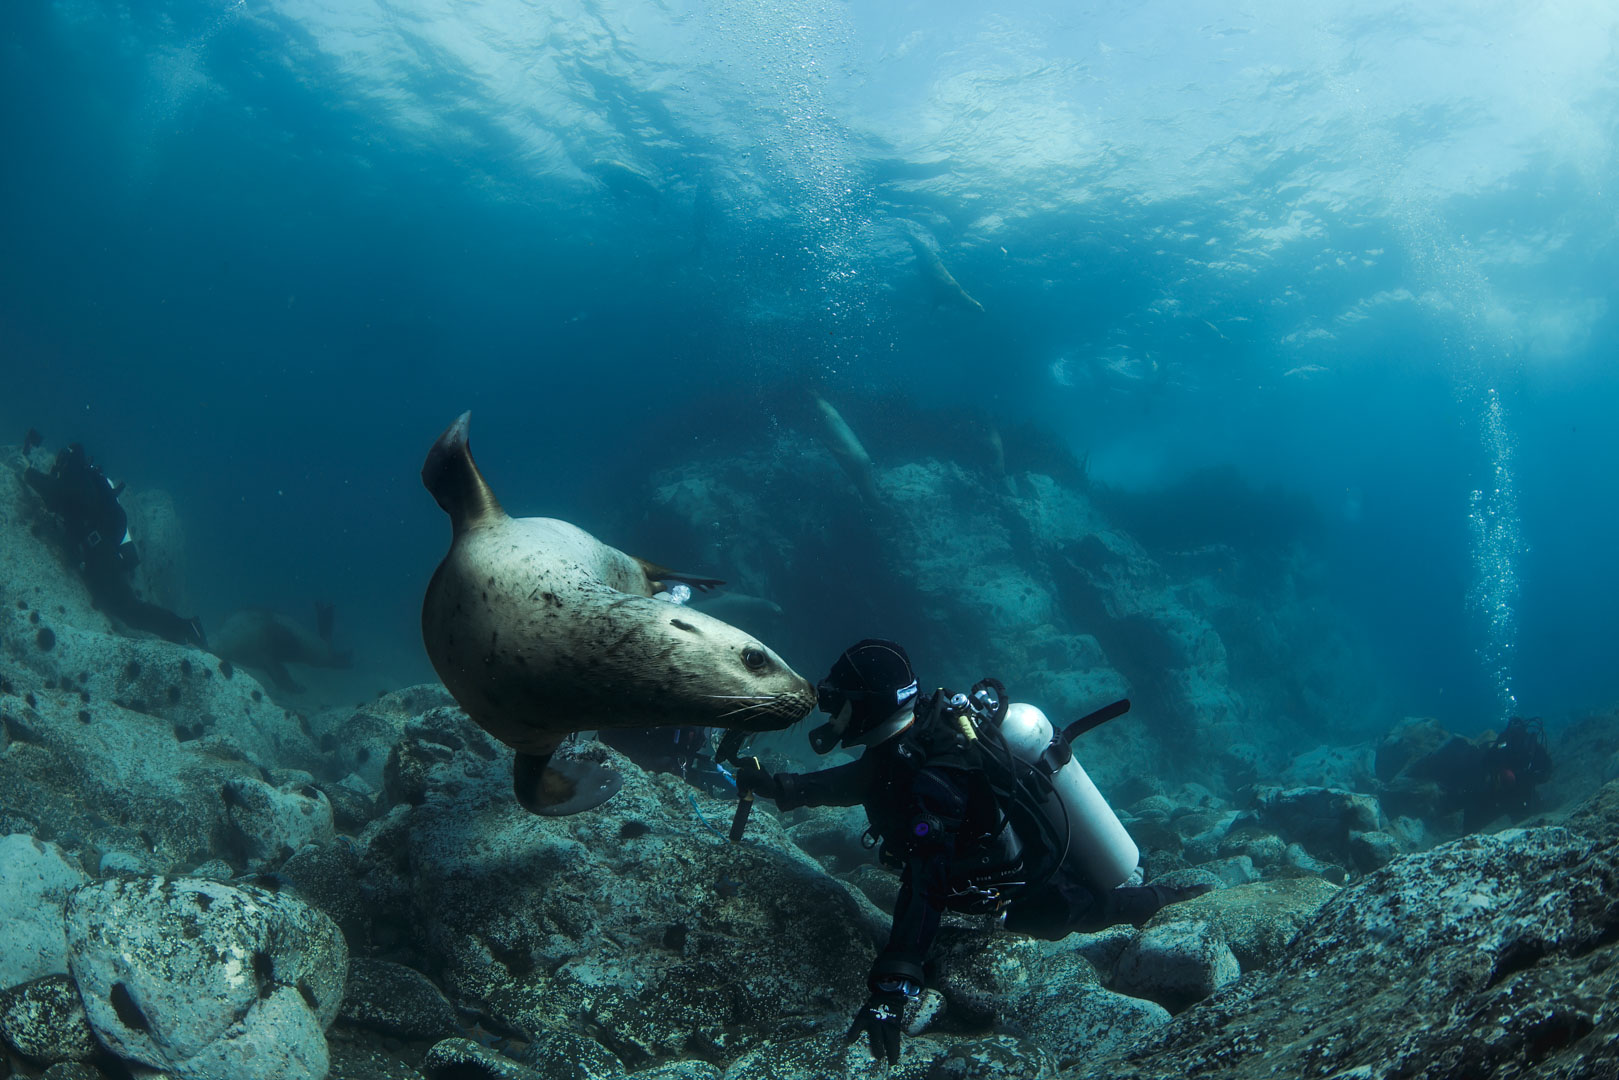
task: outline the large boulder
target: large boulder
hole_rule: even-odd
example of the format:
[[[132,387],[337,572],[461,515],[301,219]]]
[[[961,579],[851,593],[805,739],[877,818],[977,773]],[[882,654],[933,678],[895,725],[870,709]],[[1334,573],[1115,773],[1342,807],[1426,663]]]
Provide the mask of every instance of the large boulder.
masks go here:
[[[67,973],[67,950],[63,914],[69,894],[89,880],[82,868],[59,847],[26,834],[13,834],[0,838],[0,912],[4,913],[4,930],[0,934],[0,991],[43,976]]]
[[[96,1036],[121,1056],[163,1070],[177,1080],[248,1080],[267,1075],[296,1080],[324,1080],[329,1064],[324,1032],[342,1002],[349,955],[341,934],[329,919],[290,895],[203,879],[154,877],[109,880],[81,888],[69,899],[66,916],[70,968]]]
[[[1124,994],[1157,1002],[1176,1013],[1214,993],[1238,978],[1242,971],[1220,928],[1208,919],[1184,918],[1150,926],[1132,941],[1119,958],[1113,974],[1113,986]]]
[[[388,764],[389,788],[403,800],[361,837],[377,919],[411,927],[403,940],[421,952],[411,965],[434,972],[453,1000],[474,1002],[505,1027],[536,1032],[568,1016],[632,1069],[691,1053],[722,1061],[759,1037],[799,1032],[832,1015],[844,1023],[866,995],[865,979],[884,920],[858,891],[841,884],[791,843],[772,809],[756,809],[744,843],[730,843],[720,831],[736,804],[708,798],[672,776],[646,774],[598,743],[580,751],[608,761],[625,775],[624,789],[598,811],[565,818],[536,817],[519,807],[511,791],[511,755],[454,708],[437,708],[420,717]]]
[[[63,1062],[92,1060],[101,1050],[88,1023],[83,1004],[74,981],[65,974],[45,976],[0,992],[0,1039],[32,1062],[49,1065]]]
[[[1317,911],[1339,891],[1339,887],[1319,877],[1302,875],[1251,882],[1222,889],[1164,908],[1152,921],[1153,927],[1188,922],[1207,922],[1216,928],[1245,973],[1271,966],[1280,958],[1302,928],[1313,919]]]
[[[1005,1029],[1017,1031],[1045,1049],[1063,1068],[1092,1055],[1127,1049],[1149,1032],[1169,1020],[1169,1014],[1160,1004],[1103,988],[1094,967],[1079,947],[1080,936],[1058,942],[1044,942],[999,931],[946,930],[940,937],[938,952],[946,973],[940,985],[949,1004],[945,1020],[968,1030]]]
[[[1270,970],[1245,977],[1218,997],[1180,1015],[1126,1059],[1092,1062],[1070,1074],[1076,1079],[1175,1080],[1189,1076],[1238,1080],[1291,1076],[1561,1077],[1588,1080],[1619,1075],[1619,1022],[1608,1005],[1619,993],[1619,918],[1612,898],[1619,893],[1619,863],[1612,848],[1562,828],[1540,828],[1464,838],[1423,853],[1403,856],[1334,895]]]

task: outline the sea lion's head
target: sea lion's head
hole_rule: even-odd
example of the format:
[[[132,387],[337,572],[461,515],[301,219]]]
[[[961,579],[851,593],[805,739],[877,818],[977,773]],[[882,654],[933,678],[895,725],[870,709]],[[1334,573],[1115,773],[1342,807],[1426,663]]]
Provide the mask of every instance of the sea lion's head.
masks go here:
[[[782,730],[808,715],[815,707],[815,687],[783,661],[772,649],[737,627],[696,610],[661,600],[629,597],[644,616],[648,633],[639,643],[621,642],[620,649],[643,651],[648,661],[647,674],[655,680],[662,710],[684,717],[670,722],[753,731]]]

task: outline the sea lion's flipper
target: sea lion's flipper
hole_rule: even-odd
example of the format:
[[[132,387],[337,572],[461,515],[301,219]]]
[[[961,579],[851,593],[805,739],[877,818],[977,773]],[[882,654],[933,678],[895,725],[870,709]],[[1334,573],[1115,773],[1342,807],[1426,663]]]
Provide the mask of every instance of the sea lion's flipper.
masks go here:
[[[423,482],[440,506],[451,516],[456,535],[491,517],[504,518],[504,511],[475,464],[470,451],[469,438],[470,411],[462,414],[442,433],[429,452],[422,470]]]
[[[567,816],[594,808],[611,798],[622,786],[622,776],[616,772],[580,758],[557,759],[551,754],[532,754],[516,752],[513,773],[515,794],[520,804],[532,813],[544,816]]]
[[[706,592],[725,584],[724,580],[676,571],[637,557],[633,557],[646,574],[648,581],[656,590],[666,588],[669,582],[682,582],[700,592]]]
[[[333,636],[335,609],[333,604],[317,601],[315,605],[317,618],[317,632],[322,641],[331,644]]]
[[[303,693],[306,688],[294,680],[280,659],[268,659],[263,666],[279,690],[290,693]]]

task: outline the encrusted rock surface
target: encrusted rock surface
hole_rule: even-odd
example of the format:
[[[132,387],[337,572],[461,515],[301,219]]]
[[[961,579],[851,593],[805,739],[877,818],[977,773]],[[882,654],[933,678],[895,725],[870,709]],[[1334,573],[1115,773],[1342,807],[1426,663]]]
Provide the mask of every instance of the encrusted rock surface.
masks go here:
[[[0,990],[46,975],[67,973],[67,953],[62,914],[69,895],[88,880],[81,867],[54,844],[42,842],[28,834],[13,834],[0,838],[0,912],[4,912],[4,930],[0,934]]]
[[[100,1048],[87,1021],[84,1008],[74,981],[66,975],[48,975],[0,992],[0,1039],[30,1060],[42,1064],[73,1061],[87,1061],[95,1057]]]
[[[122,1056],[166,1071],[179,1080],[227,1080],[272,1075],[292,1080],[322,1080],[329,1068],[324,1029],[336,1016],[342,997],[348,949],[332,921],[292,896],[198,878],[151,877],[108,880],[81,888],[70,898],[66,913],[70,968],[96,1036]]]
[[[1618,997],[1619,867],[1614,847],[1558,827],[1468,837],[1394,862],[1339,892],[1302,931],[1274,969],[1246,977],[1214,999],[1188,1010],[1123,1059],[1075,1069],[1069,1077],[1117,1080],[1177,1080],[1186,1076],[1238,1078],[1285,1076],[1559,1078],[1588,1080],[1619,1075],[1619,1023],[1610,1004]]]

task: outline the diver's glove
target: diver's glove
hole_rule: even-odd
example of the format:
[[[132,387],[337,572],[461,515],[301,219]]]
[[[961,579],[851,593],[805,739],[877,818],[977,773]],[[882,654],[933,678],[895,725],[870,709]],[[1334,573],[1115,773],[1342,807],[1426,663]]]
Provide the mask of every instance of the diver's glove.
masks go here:
[[[737,764],[733,774],[738,792],[749,792],[773,801],[779,800],[782,789],[775,776],[765,770],[752,758],[745,758]]]
[[[904,1016],[908,999],[920,993],[920,985],[905,979],[879,981],[866,1003],[856,1015],[846,1035],[846,1045],[851,1045],[863,1034],[868,1036],[870,1052],[874,1061],[893,1066],[899,1062]]]

